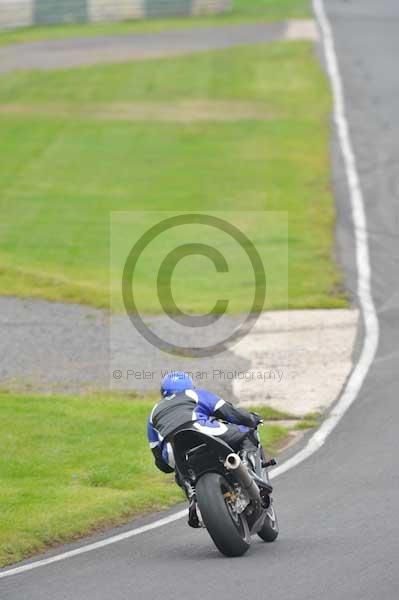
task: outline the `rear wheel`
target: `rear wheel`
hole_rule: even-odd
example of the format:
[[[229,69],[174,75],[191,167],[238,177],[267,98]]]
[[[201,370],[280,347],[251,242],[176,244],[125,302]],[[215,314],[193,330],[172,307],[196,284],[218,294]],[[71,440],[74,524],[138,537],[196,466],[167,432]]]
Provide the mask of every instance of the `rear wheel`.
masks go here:
[[[196,493],[198,505],[203,521],[213,541],[220,552],[227,556],[233,557],[242,555],[247,551],[250,546],[250,535],[248,525],[244,515],[236,511],[232,499],[234,496],[234,490],[223,476],[217,473],[206,473],[199,480],[196,485]]]

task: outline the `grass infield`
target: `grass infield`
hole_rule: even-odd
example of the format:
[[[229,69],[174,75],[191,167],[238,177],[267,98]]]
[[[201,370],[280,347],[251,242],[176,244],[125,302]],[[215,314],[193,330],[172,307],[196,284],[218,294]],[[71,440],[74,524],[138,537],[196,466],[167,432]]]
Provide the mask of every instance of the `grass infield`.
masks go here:
[[[155,399],[97,395],[86,397],[48,396],[22,396],[0,394],[0,478],[2,483],[0,493],[0,566],[13,563],[49,547],[121,522],[138,515],[168,507],[184,499],[182,492],[175,484],[173,476],[163,474],[156,469],[146,438],[146,422]],[[281,442],[287,435],[287,428],[276,424],[261,428],[262,441],[270,452],[275,452]],[[263,406],[259,411],[265,418],[274,420],[288,416]]]
[[[283,283],[287,276],[280,264],[287,245],[285,235],[276,229],[271,237],[265,236],[262,227],[254,233],[258,247],[267,249],[273,284],[269,289],[267,309],[333,307],[347,305],[334,257],[334,208],[330,185],[328,140],[331,100],[326,81],[315,59],[312,44],[305,42],[284,42],[157,60],[47,72],[16,73],[0,77],[0,149],[2,164],[0,175],[0,207],[2,214],[0,245],[0,294],[80,302],[99,307],[109,307],[109,211],[159,210],[242,211],[282,211],[288,213],[288,291]],[[184,309],[207,312],[216,300],[212,284],[198,295],[195,285],[198,271],[190,267],[183,278]],[[155,295],[147,285],[146,274],[157,272],[150,262],[137,283],[150,312],[160,311],[150,301]],[[235,282],[235,312],[241,312],[249,294],[245,275]],[[216,275],[212,263],[202,258],[206,268],[203,280]],[[120,290],[120,277],[111,272],[111,290]]]

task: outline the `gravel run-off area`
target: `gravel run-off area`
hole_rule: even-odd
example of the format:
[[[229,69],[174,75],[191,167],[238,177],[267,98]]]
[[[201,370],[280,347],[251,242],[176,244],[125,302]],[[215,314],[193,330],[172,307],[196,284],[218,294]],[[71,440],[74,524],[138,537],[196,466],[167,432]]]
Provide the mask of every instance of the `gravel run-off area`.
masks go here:
[[[141,337],[125,315],[109,316],[107,312],[77,305],[2,297],[0,301],[1,326],[0,347],[0,386],[4,389],[24,391],[79,393],[101,390],[146,392],[157,390],[162,374],[169,369],[180,368],[193,372],[197,384],[215,390],[227,399],[254,404],[263,403],[298,416],[323,410],[335,400],[352,367],[352,354],[357,327],[358,313],[352,309],[276,311],[263,313],[250,333],[229,350],[211,358],[180,359],[162,352]],[[174,327],[169,317],[152,317],[151,324],[166,337]],[[240,322],[238,318],[229,320],[226,326],[229,330]]]

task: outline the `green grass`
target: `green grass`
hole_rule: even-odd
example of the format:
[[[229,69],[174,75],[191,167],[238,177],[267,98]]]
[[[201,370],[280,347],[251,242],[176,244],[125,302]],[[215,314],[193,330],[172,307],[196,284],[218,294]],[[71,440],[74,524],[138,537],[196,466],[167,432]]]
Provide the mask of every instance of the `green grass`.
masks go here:
[[[0,394],[0,513],[0,566],[12,563],[42,550],[47,546],[64,542],[146,512],[166,508],[183,499],[182,491],[173,483],[173,476],[163,474],[156,469],[146,441],[146,420],[155,400],[101,395],[86,397],[40,396],[20,396]],[[272,453],[287,433],[286,429],[277,425],[262,427],[262,440]]]
[[[261,416],[264,421],[271,421],[290,420],[294,420],[299,418],[289,413],[278,410],[273,408],[266,405],[261,405],[252,408],[252,410]]]
[[[312,429],[317,428],[320,423],[321,417],[322,419],[322,414],[317,412],[315,413],[311,413],[304,415],[302,419],[298,421],[299,422],[295,425],[295,429],[301,430],[306,429]]]
[[[252,233],[257,245],[267,258],[268,300],[266,308],[335,307],[347,304],[341,288],[341,277],[334,260],[334,208],[330,185],[328,141],[331,102],[328,86],[308,42],[269,44],[169,59],[48,72],[16,73],[0,77],[0,150],[2,166],[0,174],[0,209],[2,213],[0,244],[0,293],[81,302],[100,307],[109,306],[109,229],[110,211],[160,210],[246,211],[255,224]],[[215,270],[204,258],[201,268],[186,270],[183,288],[177,289],[187,310],[207,310],[215,303],[215,289],[201,285]],[[243,103],[254,116],[238,117],[233,121],[196,120],[196,101],[224,107],[226,113],[234,103]],[[147,277],[157,271],[150,260],[137,284],[149,312],[160,311]],[[160,118],[119,120],[120,108],[150,103]],[[192,102],[191,121],[185,123],[161,120],[164,108]],[[235,312],[243,310],[248,298],[248,278],[244,273],[235,284]],[[251,211],[282,211],[283,220],[266,231]],[[120,280],[118,268],[111,273],[111,288],[119,293]],[[288,215],[288,290],[286,267],[286,234],[284,213]],[[269,117],[259,119],[259,110]],[[12,107],[18,106],[18,114],[12,113]],[[106,114],[98,115],[99,105]]]
[[[93,36],[100,35],[112,35],[162,31],[192,27],[226,25],[247,22],[275,21],[288,18],[301,18],[308,17],[310,12],[309,8],[310,0],[233,0],[233,9],[227,13],[211,16],[159,19],[121,22],[117,23],[67,24],[60,25],[29,27],[10,31],[0,32],[0,46],[11,44],[43,40]]]

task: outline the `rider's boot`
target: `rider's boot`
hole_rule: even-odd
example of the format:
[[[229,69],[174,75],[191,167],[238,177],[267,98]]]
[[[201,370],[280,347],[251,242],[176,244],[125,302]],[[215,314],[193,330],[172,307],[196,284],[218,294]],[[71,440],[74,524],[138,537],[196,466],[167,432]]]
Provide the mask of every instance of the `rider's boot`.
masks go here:
[[[255,441],[249,437],[242,442],[241,458],[243,463],[247,468],[250,474],[260,488],[262,499],[265,507],[271,505],[271,497],[272,487],[269,482],[261,481],[261,479],[256,472],[256,455],[258,451],[258,447],[255,443]],[[264,457],[264,451],[261,446],[261,456]],[[263,483],[263,485],[258,485]]]
[[[249,471],[250,473],[255,472],[256,466],[255,458],[258,447],[249,437],[243,440],[241,447],[242,448],[241,453],[241,457],[242,461]]]
[[[193,496],[190,500],[189,504],[188,515],[188,525],[193,528],[200,528],[201,524],[198,515],[197,508],[197,504],[195,496]]]
[[[201,526],[200,520],[198,514],[196,498],[195,491],[194,487],[187,481],[184,481],[184,486],[187,497],[189,501],[188,518],[188,525],[193,528],[200,528]]]

